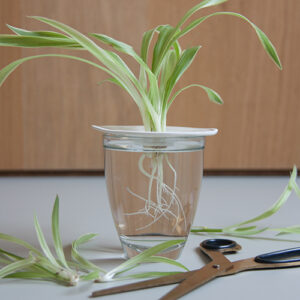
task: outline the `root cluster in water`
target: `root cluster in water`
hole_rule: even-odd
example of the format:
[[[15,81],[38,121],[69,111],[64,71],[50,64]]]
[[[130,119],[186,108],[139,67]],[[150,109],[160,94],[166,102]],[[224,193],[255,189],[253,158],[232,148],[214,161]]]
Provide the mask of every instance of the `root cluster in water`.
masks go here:
[[[146,154],[142,154],[139,160],[138,167],[141,173],[148,178],[148,189],[145,196],[139,195],[128,187],[127,190],[133,197],[142,201],[145,203],[144,207],[136,212],[126,213],[126,215],[145,215],[151,217],[153,220],[146,225],[136,229],[141,230],[151,226],[162,218],[165,218],[174,224],[173,227],[173,232],[182,221],[184,225],[184,229],[186,229],[186,217],[180,200],[177,194],[178,190],[177,183],[177,172],[170,162],[167,153],[159,153]],[[171,185],[166,184],[164,180],[164,168],[170,168],[173,177]],[[147,157],[150,161],[150,172],[144,168],[144,162]]]

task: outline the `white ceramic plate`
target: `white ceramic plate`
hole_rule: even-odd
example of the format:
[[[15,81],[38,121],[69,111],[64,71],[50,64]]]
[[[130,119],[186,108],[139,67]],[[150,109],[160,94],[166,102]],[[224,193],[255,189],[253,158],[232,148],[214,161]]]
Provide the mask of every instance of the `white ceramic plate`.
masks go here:
[[[100,126],[92,125],[93,128],[102,132],[106,134],[114,134],[127,136],[131,136],[146,137],[146,136],[153,137],[192,137],[211,136],[217,134],[218,129],[212,128],[199,128],[181,127],[167,126],[166,132],[155,132],[145,131],[144,126]]]

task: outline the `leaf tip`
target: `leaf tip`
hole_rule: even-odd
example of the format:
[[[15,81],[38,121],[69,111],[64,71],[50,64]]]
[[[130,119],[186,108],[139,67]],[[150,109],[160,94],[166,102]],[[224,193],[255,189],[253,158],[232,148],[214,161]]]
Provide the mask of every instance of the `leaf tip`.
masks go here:
[[[56,194],[55,203],[59,202],[60,198],[59,200],[59,196],[60,195]]]
[[[28,18],[37,20],[41,21],[39,20],[46,19],[40,16],[27,16]]]
[[[38,227],[40,227],[37,215],[36,214],[35,212],[34,217],[34,224],[36,231]]]
[[[278,60],[279,61],[275,62],[279,70],[282,71],[283,69],[283,67],[280,61],[279,57],[278,56]]]

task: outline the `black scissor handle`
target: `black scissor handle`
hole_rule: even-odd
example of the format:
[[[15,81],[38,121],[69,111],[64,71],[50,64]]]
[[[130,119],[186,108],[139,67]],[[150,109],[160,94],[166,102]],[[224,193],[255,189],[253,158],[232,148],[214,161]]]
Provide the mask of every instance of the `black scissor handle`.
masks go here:
[[[201,246],[205,248],[205,249],[212,250],[231,249],[236,247],[237,245],[237,243],[235,241],[227,239],[207,239],[201,243]]]
[[[255,257],[255,261],[259,263],[265,263],[270,264],[283,263],[300,262],[300,248],[298,247],[299,248],[294,248],[283,250],[273,252],[259,255]]]

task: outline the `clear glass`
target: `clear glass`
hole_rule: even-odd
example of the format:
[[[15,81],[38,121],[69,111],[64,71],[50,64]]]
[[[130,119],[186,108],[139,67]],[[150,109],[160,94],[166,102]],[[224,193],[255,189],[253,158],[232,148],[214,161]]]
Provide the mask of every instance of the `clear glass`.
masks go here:
[[[195,214],[198,201],[203,171],[203,159],[204,137],[138,137],[108,134],[104,136],[105,160],[105,174],[111,209],[116,228],[118,232],[122,246],[127,257],[131,257],[161,242],[178,239],[184,240],[183,242],[164,251],[160,255],[174,259],[178,258],[188,236]]]

